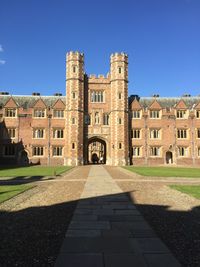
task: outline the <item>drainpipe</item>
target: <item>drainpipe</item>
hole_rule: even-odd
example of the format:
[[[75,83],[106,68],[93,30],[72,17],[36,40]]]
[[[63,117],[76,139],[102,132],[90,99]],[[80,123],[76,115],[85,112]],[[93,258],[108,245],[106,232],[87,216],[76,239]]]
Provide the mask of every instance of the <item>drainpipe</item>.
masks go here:
[[[47,145],[48,151],[48,155],[47,164],[50,165],[50,153],[51,139],[51,119],[52,115],[50,113],[48,116],[48,147]]]
[[[195,165],[195,145],[194,130],[194,114],[192,114],[190,115],[191,119],[191,125],[192,123],[191,127],[191,131],[192,139],[191,137],[192,141],[191,139],[192,147],[191,145],[192,149],[192,164]]]

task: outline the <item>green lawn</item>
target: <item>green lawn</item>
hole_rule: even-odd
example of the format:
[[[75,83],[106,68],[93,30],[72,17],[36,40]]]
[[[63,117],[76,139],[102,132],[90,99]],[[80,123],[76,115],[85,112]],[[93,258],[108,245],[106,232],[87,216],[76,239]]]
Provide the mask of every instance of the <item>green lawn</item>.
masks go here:
[[[200,199],[200,185],[194,185],[190,186],[186,185],[170,185],[170,187],[179,191],[183,193],[185,193],[194,197],[198,199]]]
[[[56,167],[48,166],[31,166],[29,167],[0,167],[0,177],[4,177],[29,176],[45,176],[58,175],[69,170],[72,167],[66,166],[54,166]]]
[[[33,187],[33,185],[26,185],[22,184],[24,185],[1,185],[0,188],[0,203],[1,203],[21,193]]]
[[[187,177],[200,178],[200,168],[190,168],[172,167],[147,167],[137,166],[139,167],[131,166],[126,166],[128,167],[123,167],[128,170],[139,174],[144,176],[148,176],[167,177]]]

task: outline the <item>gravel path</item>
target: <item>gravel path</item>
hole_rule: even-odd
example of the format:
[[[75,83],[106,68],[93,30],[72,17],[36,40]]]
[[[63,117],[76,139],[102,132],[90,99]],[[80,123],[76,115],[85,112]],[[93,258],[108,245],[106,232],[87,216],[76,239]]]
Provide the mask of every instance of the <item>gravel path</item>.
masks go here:
[[[158,235],[168,246],[183,266],[200,266],[200,201],[194,198],[170,188],[166,185],[175,184],[174,179],[168,178],[162,178],[160,183],[158,178],[149,177],[148,181],[145,181],[147,177],[141,177],[132,173],[113,167],[107,167],[115,178],[118,184],[123,190],[125,192],[130,192],[130,196],[145,218],[154,229]],[[194,183],[190,179],[186,180],[185,178],[178,178],[176,183],[182,183],[181,180],[189,184]],[[199,184],[200,180],[195,182]]]
[[[56,178],[57,179],[43,182],[37,182],[33,184],[37,186],[0,205],[0,234],[1,238],[0,247],[0,258],[1,266],[53,266],[69,223],[73,214],[75,207],[84,187],[86,177],[88,176],[89,167],[81,167],[81,171],[77,167],[64,176]]]

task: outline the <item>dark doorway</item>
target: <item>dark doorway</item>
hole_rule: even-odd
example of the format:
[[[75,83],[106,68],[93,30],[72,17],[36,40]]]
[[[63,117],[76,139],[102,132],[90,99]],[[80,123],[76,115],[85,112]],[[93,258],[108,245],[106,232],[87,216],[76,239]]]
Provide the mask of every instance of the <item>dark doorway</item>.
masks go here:
[[[166,163],[168,164],[172,164],[173,162],[173,155],[171,151],[167,151],[166,154]]]
[[[106,142],[104,140],[95,137],[88,140],[87,153],[87,163],[90,164],[106,164]]]

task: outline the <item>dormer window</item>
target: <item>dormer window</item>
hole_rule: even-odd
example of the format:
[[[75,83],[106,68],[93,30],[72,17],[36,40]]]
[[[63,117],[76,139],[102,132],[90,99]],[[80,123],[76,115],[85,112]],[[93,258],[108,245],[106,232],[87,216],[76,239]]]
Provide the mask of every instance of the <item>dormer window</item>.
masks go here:
[[[177,110],[176,113],[176,117],[179,119],[185,119],[186,117],[186,115],[187,111],[185,110]]]
[[[45,117],[45,109],[34,109],[34,117],[38,118],[42,118]]]
[[[156,119],[160,118],[160,110],[150,110],[150,118]]]
[[[17,109],[15,108],[5,108],[5,117],[16,117],[17,115]]]
[[[134,110],[136,111],[132,111],[132,118],[137,119],[139,119],[141,116],[141,111],[139,110]]]
[[[53,112],[53,117],[56,118],[63,118],[64,116],[64,110],[54,109]]]

